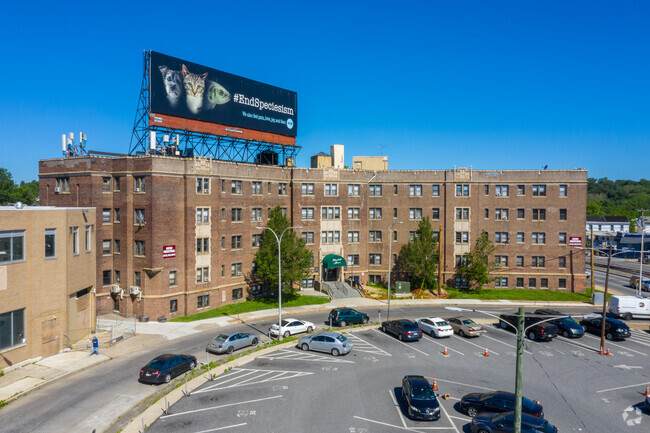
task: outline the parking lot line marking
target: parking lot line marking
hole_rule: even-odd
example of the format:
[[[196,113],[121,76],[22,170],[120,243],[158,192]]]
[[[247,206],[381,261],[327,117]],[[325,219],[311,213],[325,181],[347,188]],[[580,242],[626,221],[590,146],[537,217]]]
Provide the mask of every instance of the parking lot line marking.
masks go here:
[[[337,357],[330,356],[330,357],[306,353],[303,351],[295,351],[284,349],[282,349],[275,353],[279,353],[279,356],[272,353],[258,357],[259,359],[280,360],[289,360],[291,361],[296,360],[300,361],[321,362],[344,363],[355,363],[355,361],[346,360],[340,359]]]
[[[648,354],[641,352],[629,348],[612,342],[608,340],[606,340],[606,345],[610,345],[628,350],[632,352],[640,354],[644,356],[648,356],[646,355]],[[598,341],[600,341],[600,339],[594,336],[584,334],[586,335],[584,336],[594,339]]]
[[[411,347],[411,345],[409,345],[397,339],[392,338],[396,341],[406,346],[411,348],[411,349],[420,353],[426,356],[431,356],[427,353]],[[378,330],[373,330],[376,332],[387,337],[391,337],[389,335],[385,334]]]
[[[457,416],[449,415],[450,418],[456,419],[460,420],[464,422],[470,422],[473,420],[470,418]]]
[[[354,416],[354,419],[355,418],[368,422],[386,426],[393,427],[393,428],[405,430],[413,432],[416,432],[423,433],[418,430],[416,430],[412,428],[404,427],[383,422],[369,419],[358,416]]]
[[[647,382],[643,382],[643,383],[625,386],[624,386],[613,388],[602,390],[596,391],[596,393],[602,393],[616,390],[628,388],[637,387],[637,386],[640,387],[648,384]]]
[[[460,432],[453,421],[451,421],[449,414],[442,404],[438,404],[441,409],[445,414],[447,418],[449,418],[451,424],[453,428],[456,433],[460,433]]]
[[[591,351],[598,352],[599,352],[599,350],[593,347],[580,343],[579,342],[564,338],[565,337],[560,337],[556,340],[566,344],[583,348]]]
[[[159,419],[164,419],[182,415],[184,415],[201,412],[229,407],[246,404],[276,399],[284,397],[282,395],[275,396],[257,399],[245,401],[234,403],[230,403],[222,405],[188,411],[165,415],[160,416]]]
[[[516,346],[510,344],[488,336],[487,335],[483,335],[484,338],[487,338],[492,340],[501,344],[503,344],[514,349],[516,349]],[[524,353],[531,354],[533,353],[524,349]]]
[[[429,336],[428,341],[429,341],[442,347],[446,346],[446,345],[440,343],[434,340],[434,338]],[[461,352],[452,348],[447,346],[448,351],[452,351],[464,356],[465,355]]]
[[[479,348],[480,349],[484,350],[485,346],[481,346],[475,343],[466,340],[468,339],[460,337],[454,337],[457,339],[464,342],[465,343],[472,345]],[[499,355],[499,354],[492,350],[489,350],[489,353],[492,354]]]
[[[405,428],[407,428],[405,419],[400,409],[399,404],[397,401],[395,394],[389,390],[389,395],[390,395],[396,409],[404,427]]]
[[[466,386],[472,388],[476,388],[485,390],[490,391],[494,391],[494,389],[490,388],[483,387],[474,385],[464,384],[466,383],[456,382],[437,378],[437,381],[442,382],[450,383],[452,384]]]
[[[252,384],[263,383],[284,379],[288,379],[315,374],[310,372],[271,370],[257,370],[241,369],[247,374],[236,374],[240,372],[237,370],[230,374],[223,380],[203,389],[193,392],[193,394],[197,394]],[[233,384],[228,384],[234,381],[247,377],[254,373],[258,373],[255,376]],[[250,382],[254,380],[256,382]]]
[[[246,423],[239,423],[241,424],[237,424],[229,426],[220,427],[212,429],[200,431],[195,433],[207,433],[216,431],[223,430],[231,428],[244,426],[248,424]]]
[[[347,336],[348,338],[352,337],[353,340],[358,340],[369,346],[370,346],[375,349],[375,351],[365,350],[363,350],[363,345],[360,349],[359,347],[355,345],[355,349],[363,352],[377,354],[379,355],[392,356],[391,354],[377,347],[361,338],[356,335],[348,334]]]

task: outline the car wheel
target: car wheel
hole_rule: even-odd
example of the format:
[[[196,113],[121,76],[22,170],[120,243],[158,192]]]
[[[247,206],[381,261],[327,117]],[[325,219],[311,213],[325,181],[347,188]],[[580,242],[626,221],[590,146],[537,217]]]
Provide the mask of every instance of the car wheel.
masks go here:
[[[431,337],[435,337],[434,338],[436,337],[435,331],[432,330],[430,333]]]
[[[290,332],[289,331],[285,331],[285,333],[283,335],[284,338],[288,338],[290,336]]]
[[[531,340],[535,340],[536,338],[536,336],[534,332],[530,332],[528,335],[529,339]]]
[[[566,338],[570,337],[569,336],[569,334],[567,330],[564,330],[562,333],[562,335]]]
[[[386,329],[383,325],[381,328],[382,333],[383,332],[386,333]]]
[[[500,320],[499,324],[502,329],[507,329],[507,324],[505,322],[501,321]]]
[[[171,379],[171,374],[167,374],[164,378],[164,382],[167,383],[169,383]]]
[[[331,354],[334,356],[339,356],[340,353],[338,349],[334,348],[333,350],[332,348]]]
[[[310,325],[307,329],[307,332],[310,333],[313,331],[313,327],[311,326]]]
[[[253,346],[256,346],[259,342],[257,338],[255,338],[251,341],[251,345]]]
[[[345,327],[347,324],[348,323],[344,320],[342,320],[341,322],[340,320],[340,325],[341,327]]]
[[[370,320],[367,318],[363,318],[362,322],[365,326],[368,322]]]
[[[227,354],[229,354],[233,353],[234,349],[234,347],[233,346],[229,346],[226,351]]]
[[[629,313],[625,313],[623,317],[624,320],[630,320],[632,319],[632,315]]]
[[[401,333],[400,335],[399,333],[398,338],[400,341],[403,341],[403,337]]]
[[[467,411],[467,415],[473,418],[474,417],[478,415],[478,411],[477,408],[473,407],[468,407]]]
[[[611,332],[607,332],[609,333],[606,333],[606,339],[609,340],[613,340],[613,334]]]
[[[307,343],[303,343],[301,346],[301,349],[304,351],[308,351],[309,349],[309,347]]]
[[[196,362],[194,361],[193,360],[190,364],[190,370],[194,370],[192,369],[196,368]]]
[[[459,330],[458,334],[460,335],[458,336],[465,337],[465,334],[463,330],[461,330],[463,329]]]
[[[482,429],[477,432],[479,433],[490,433],[488,430]]]

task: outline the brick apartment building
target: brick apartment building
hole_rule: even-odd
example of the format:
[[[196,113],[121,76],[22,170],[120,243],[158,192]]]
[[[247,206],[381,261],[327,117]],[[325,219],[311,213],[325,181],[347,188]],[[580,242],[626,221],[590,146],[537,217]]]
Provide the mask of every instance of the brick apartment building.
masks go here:
[[[255,227],[265,226],[271,208],[281,206],[315,255],[312,277],[302,282],[307,287],[324,278],[341,280],[353,274],[363,282],[385,280],[388,275],[390,226],[394,228],[392,253],[396,255],[417,229],[420,219],[429,216],[435,231],[441,227],[443,279],[450,284],[463,285],[455,276],[455,268],[484,229],[497,246],[495,258],[500,264],[491,287],[584,291],[585,282],[583,251],[569,245],[569,237],[584,243],[587,172],[583,170],[477,170],[467,169],[410,171],[406,170],[373,171],[333,168],[314,169],[218,161],[204,158],[184,158],[155,155],[110,157],[88,156],[39,161],[40,203],[52,206],[93,206],[97,208],[97,312],[115,311],[155,318],[192,314],[204,309],[218,307],[258,293],[260,287],[245,283],[263,232]],[[330,252],[347,258],[348,267],[326,276],[320,262]]]

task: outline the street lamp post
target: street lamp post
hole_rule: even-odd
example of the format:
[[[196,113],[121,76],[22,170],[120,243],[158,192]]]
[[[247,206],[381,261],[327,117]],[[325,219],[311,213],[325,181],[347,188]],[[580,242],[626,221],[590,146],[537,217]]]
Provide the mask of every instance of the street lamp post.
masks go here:
[[[302,228],[302,226],[296,226],[292,227],[288,227],[284,229],[279,237],[274,230],[269,227],[256,227],[257,229],[262,230],[267,230],[271,231],[274,235],[278,244],[278,337],[279,341],[282,341],[281,325],[282,321],[281,300],[281,289],[282,285],[281,280],[281,241],[283,236],[287,230],[297,228]]]
[[[387,320],[389,320],[390,314],[390,289],[391,278],[392,256],[392,244],[393,240],[392,233],[393,226],[397,224],[402,224],[401,220],[392,224],[389,228],[389,258],[388,281],[388,301],[387,316]]]

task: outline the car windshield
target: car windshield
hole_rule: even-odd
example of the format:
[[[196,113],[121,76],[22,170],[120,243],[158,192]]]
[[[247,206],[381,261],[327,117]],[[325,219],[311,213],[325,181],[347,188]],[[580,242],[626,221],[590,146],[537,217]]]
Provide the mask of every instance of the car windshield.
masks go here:
[[[504,412],[506,413],[501,413],[494,416],[490,419],[491,424],[492,423],[496,423],[511,414],[508,412]]]
[[[570,318],[562,318],[564,319],[560,319],[556,322],[565,326],[570,327],[577,325],[577,323],[574,319]]]
[[[483,401],[492,397],[497,393],[495,392],[489,392],[491,393],[486,393],[481,395],[479,399],[479,401]]]
[[[434,397],[433,389],[427,383],[426,385],[422,384],[413,384],[412,394],[412,398],[417,399],[430,399]]]
[[[467,326],[472,326],[476,324],[473,320],[469,319],[465,320],[463,320],[463,324]]]
[[[445,321],[438,321],[434,323],[436,324],[434,325],[439,326],[449,326],[447,322]]]
[[[281,324],[283,327],[288,325],[289,323],[290,322],[286,320],[282,320],[282,323]]]
[[[338,335],[337,337],[336,335],[336,339],[343,343],[347,341],[347,338],[346,337],[342,335]]]
[[[226,341],[229,337],[229,336],[224,334],[220,334],[213,339],[218,342],[222,342]]]
[[[418,329],[417,325],[413,324],[415,323],[407,322],[402,322],[404,329],[410,330],[414,330]]]
[[[156,359],[152,361],[151,361],[148,366],[149,367],[153,369],[159,369],[163,368],[166,362],[166,360]]]

